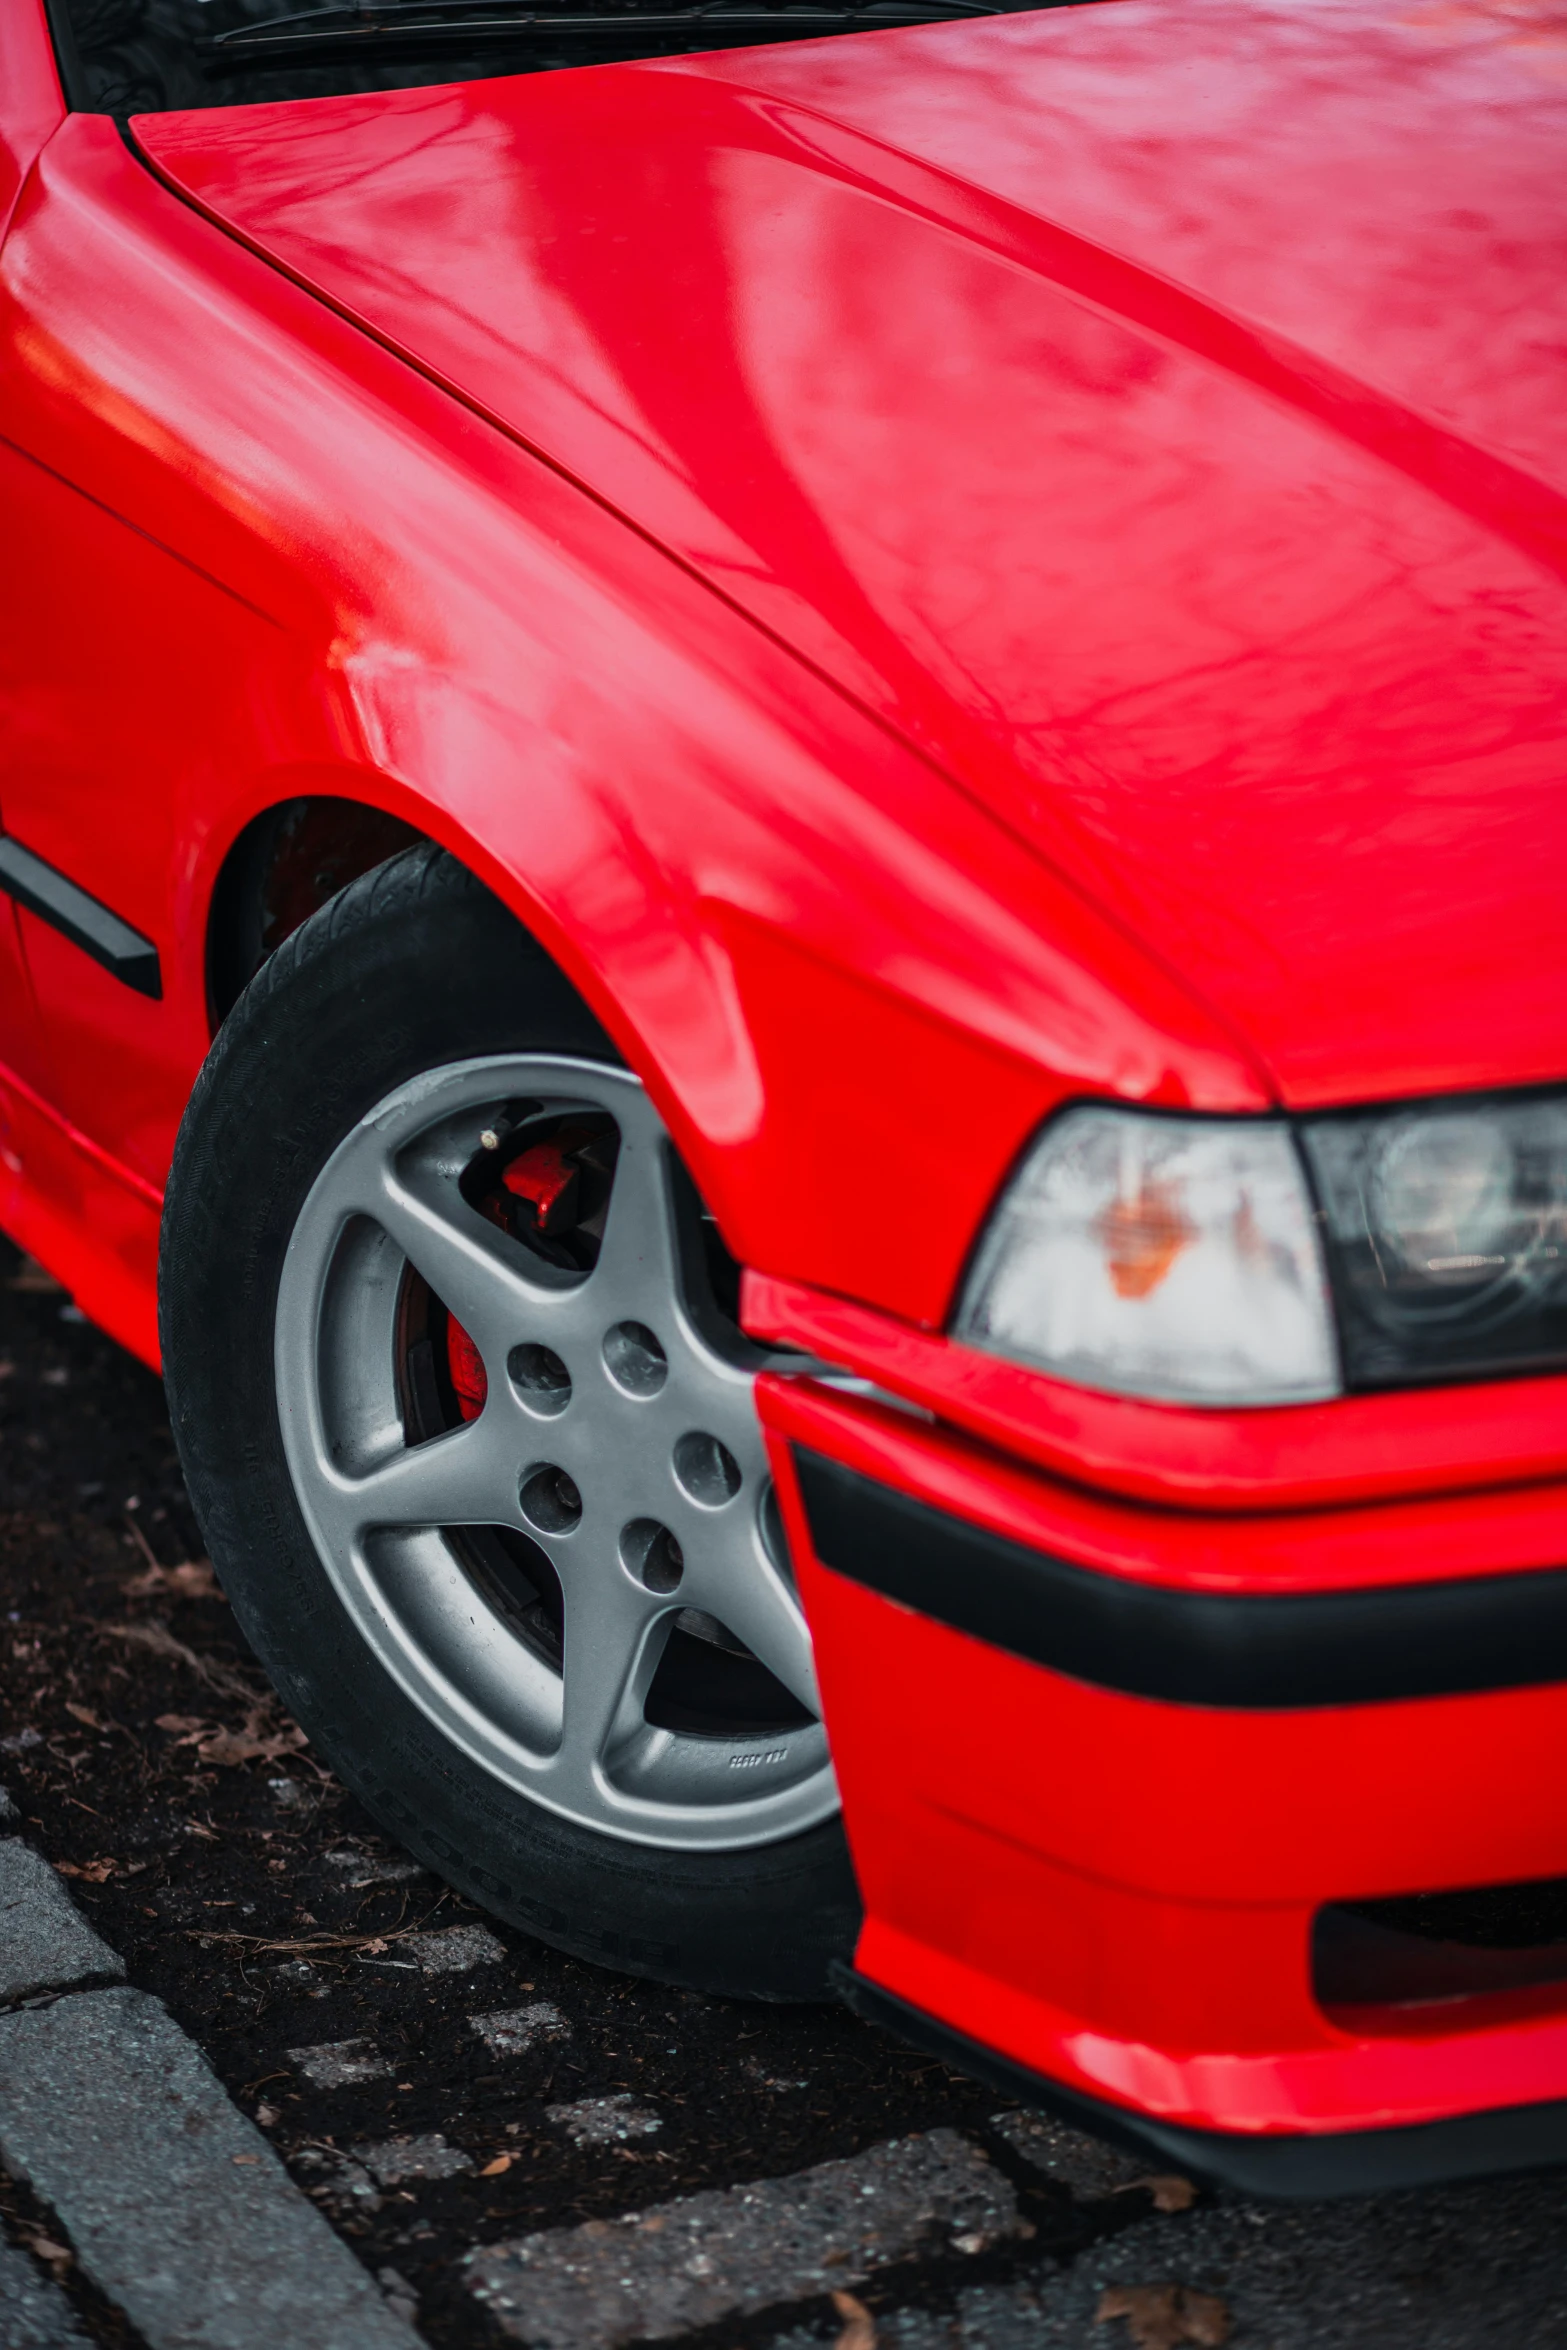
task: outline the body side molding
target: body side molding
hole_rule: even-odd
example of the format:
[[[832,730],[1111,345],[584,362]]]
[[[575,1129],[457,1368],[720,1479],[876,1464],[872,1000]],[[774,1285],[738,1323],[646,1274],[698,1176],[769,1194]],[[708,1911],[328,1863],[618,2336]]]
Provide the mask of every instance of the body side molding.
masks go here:
[[[157,1001],[162,997],[161,969],[157,946],[56,869],[9,836],[0,836],[0,888],[83,950],[130,988]]]

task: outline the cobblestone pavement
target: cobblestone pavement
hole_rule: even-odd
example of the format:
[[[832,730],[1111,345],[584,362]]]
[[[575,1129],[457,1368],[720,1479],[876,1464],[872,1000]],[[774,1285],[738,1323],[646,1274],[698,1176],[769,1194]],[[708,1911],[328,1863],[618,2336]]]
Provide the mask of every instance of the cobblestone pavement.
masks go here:
[[[0,2346],[191,2344],[160,2283],[175,2237],[223,2256],[228,2224],[201,2216],[212,2179],[136,2136],[146,2215],[119,2222],[113,2267],[88,2242],[80,2148],[113,2146],[118,2097],[129,2138],[152,2127],[135,2064],[158,2061],[160,2000],[227,2089],[232,2112],[191,2050],[189,2100],[215,2099],[210,2142],[262,2200],[289,2242],[268,2144],[379,2290],[365,2342],[417,2330],[432,2346],[522,2343],[559,2350],[674,2342],[689,2350],[874,2350],[1169,2350],[1226,2341],[1246,2350],[1558,2350],[1567,2343],[1567,2176],[1279,2210],[1201,2194],[1064,2128],[999,2108],[996,2097],[833,2009],[755,2009],[642,1984],[566,1959],[481,1913],[403,1857],[319,1767],[269,1697],[198,1554],[156,1382],[77,1317],[61,1293],[0,1252],[0,1787],[0,1832],[45,1856],[112,1954],[84,1961],[80,1994],[47,2011],[23,2005],[35,1957],[18,1943],[0,2039],[0,2129],[29,2150],[0,2188]]]

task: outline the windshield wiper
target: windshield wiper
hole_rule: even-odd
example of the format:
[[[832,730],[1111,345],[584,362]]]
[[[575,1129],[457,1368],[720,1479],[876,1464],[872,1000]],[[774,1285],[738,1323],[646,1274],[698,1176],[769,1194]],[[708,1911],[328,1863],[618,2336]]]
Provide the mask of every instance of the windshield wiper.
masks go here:
[[[473,43],[657,32],[682,32],[710,28],[718,35],[767,30],[782,38],[857,29],[914,25],[1009,12],[1006,0],[848,0],[830,6],[792,0],[776,6],[745,0],[696,0],[690,5],[563,11],[537,5],[537,0],[382,0],[371,6],[356,0],[335,0],[330,4],[261,19],[214,37],[206,46],[209,56],[237,61],[248,56],[334,47],[381,46],[447,41]]]

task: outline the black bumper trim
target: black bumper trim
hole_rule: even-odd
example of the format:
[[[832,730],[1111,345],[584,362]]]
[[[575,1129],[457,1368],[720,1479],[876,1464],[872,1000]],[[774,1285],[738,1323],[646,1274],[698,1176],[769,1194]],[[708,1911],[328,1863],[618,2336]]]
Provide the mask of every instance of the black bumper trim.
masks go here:
[[[131,989],[156,1000],[162,997],[161,970],[157,946],[57,870],[12,838],[0,836],[0,889],[69,939]]]
[[[1237,1596],[1173,1589],[1091,1570],[937,1510],[811,1451],[796,1447],[795,1461],[815,1553],[825,1566],[947,1626],[1082,1681],[1139,1697],[1218,1708],[1279,1710],[1374,1703],[1567,1681],[1567,1568],[1342,1591]]]
[[[840,1995],[853,2011],[1005,2095],[1146,2156],[1161,2170],[1174,2170],[1257,2197],[1276,2200],[1306,2200],[1438,2184],[1550,2167],[1567,2161],[1567,2100],[1488,2110],[1429,2123],[1350,2132],[1274,2135],[1225,2132],[1166,2123],[1071,2089],[992,2051],[842,1966],[834,1970]]]

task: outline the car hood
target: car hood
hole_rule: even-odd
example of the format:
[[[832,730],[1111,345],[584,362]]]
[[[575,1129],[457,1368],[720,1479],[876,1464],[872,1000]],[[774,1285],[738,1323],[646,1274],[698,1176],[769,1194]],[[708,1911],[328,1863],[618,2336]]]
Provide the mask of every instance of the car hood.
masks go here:
[[[1116,0],[1112,3],[705,57],[136,121],[154,165],[205,209],[586,484],[921,747],[1028,846],[1094,894],[1246,1039],[1296,1105],[1567,1076],[1567,929],[1560,912],[1567,627],[1567,38],[1545,1]]]

